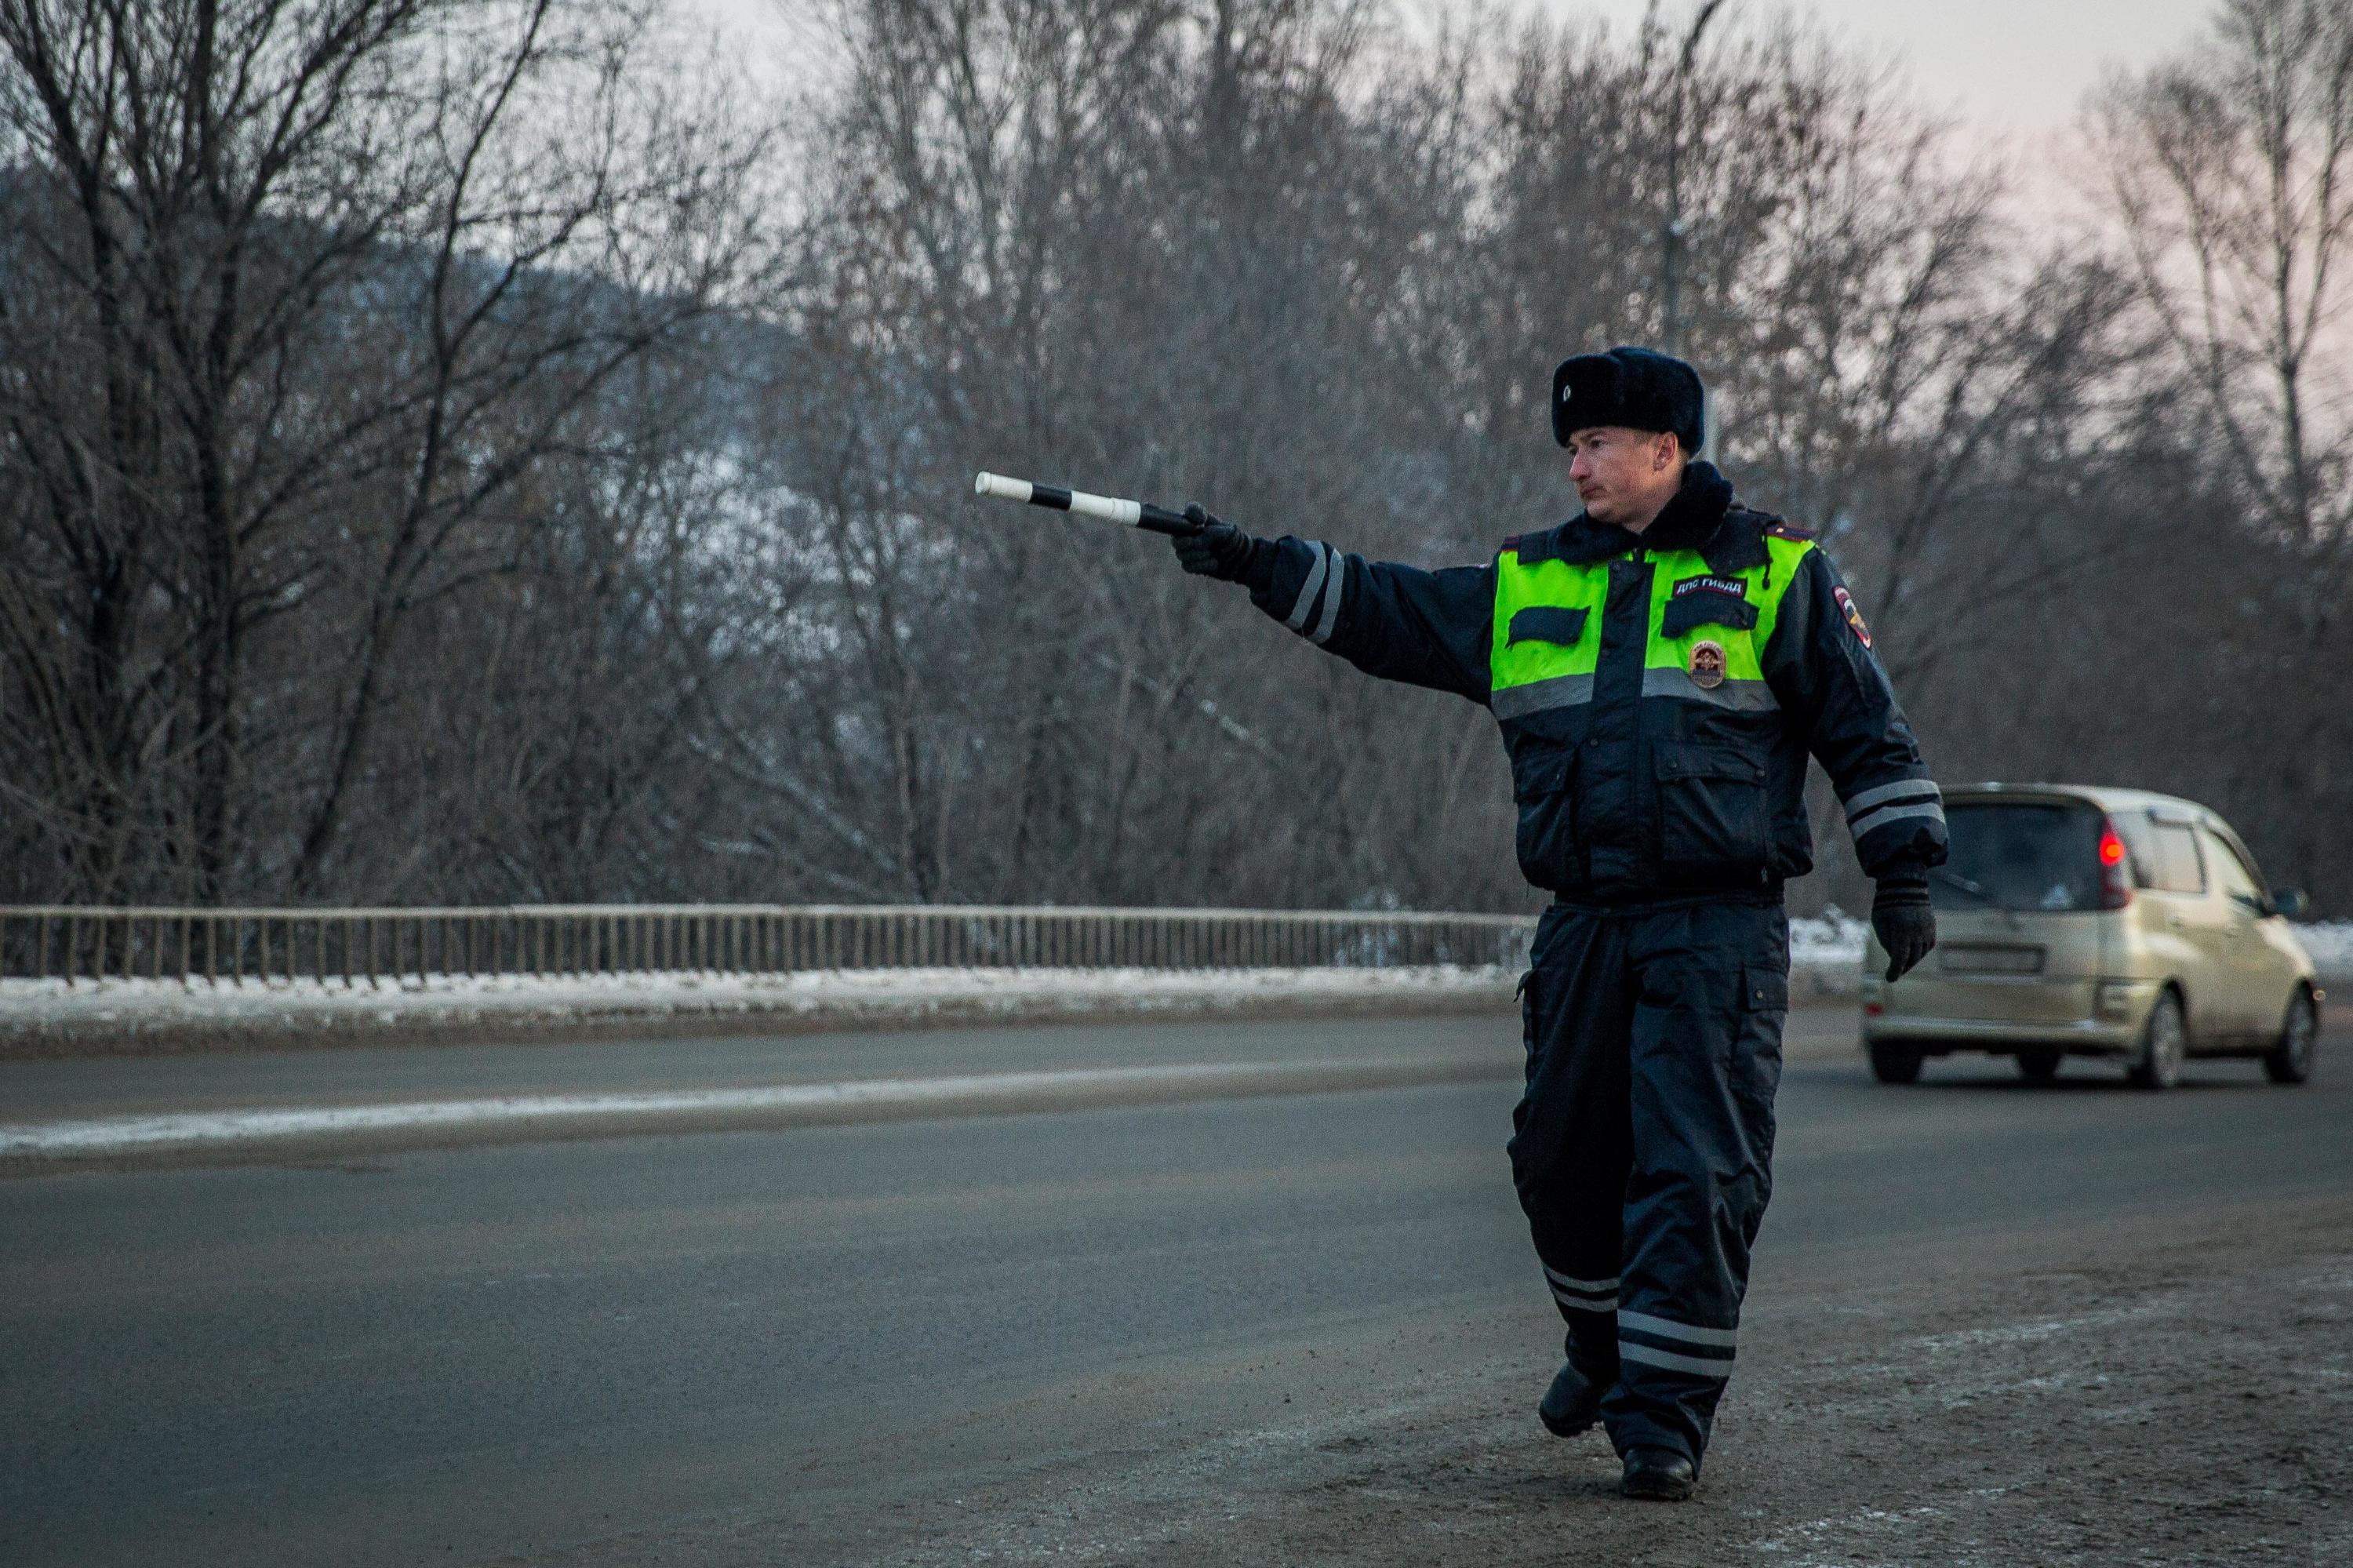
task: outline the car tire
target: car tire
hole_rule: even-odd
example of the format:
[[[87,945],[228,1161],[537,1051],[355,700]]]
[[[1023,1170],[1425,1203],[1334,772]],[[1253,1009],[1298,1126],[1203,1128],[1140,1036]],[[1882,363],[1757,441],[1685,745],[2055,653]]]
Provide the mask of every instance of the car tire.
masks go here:
[[[2180,1001],[2173,991],[2161,992],[2145,1022],[2138,1050],[2128,1071],[2128,1080],[2134,1086],[2149,1090],[2168,1089],[2179,1083],[2187,1050],[2187,1034]]]
[[[2301,1085],[2309,1081],[2315,1062],[2319,1032],[2318,1010],[2309,991],[2300,986],[2292,999],[2284,1017],[2279,1043],[2262,1059],[2264,1070],[2271,1082],[2283,1085]]]
[[[1917,1048],[1887,1042],[1872,1042],[1867,1048],[1873,1075],[1879,1083],[1892,1085],[1907,1085],[1917,1081],[1922,1069],[1923,1053]]]
[[[2048,1085],[2055,1081],[2059,1074],[2063,1053],[2055,1048],[2036,1048],[2019,1051],[2016,1057],[2020,1075],[2027,1083],[2039,1086]]]

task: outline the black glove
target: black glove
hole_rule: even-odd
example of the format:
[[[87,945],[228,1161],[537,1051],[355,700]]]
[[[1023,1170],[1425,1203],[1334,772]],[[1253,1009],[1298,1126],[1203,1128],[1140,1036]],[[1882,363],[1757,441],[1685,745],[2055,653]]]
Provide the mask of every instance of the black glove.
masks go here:
[[[1197,503],[1187,506],[1184,516],[1198,526],[1198,531],[1188,535],[1171,535],[1172,546],[1185,572],[1210,577],[1239,583],[1247,579],[1257,541],[1240,529],[1215,517]]]
[[[1877,880],[1871,919],[1873,931],[1890,959],[1884,978],[1892,983],[1920,962],[1936,945],[1936,928],[1927,886],[1926,868],[1916,866],[1894,867]]]

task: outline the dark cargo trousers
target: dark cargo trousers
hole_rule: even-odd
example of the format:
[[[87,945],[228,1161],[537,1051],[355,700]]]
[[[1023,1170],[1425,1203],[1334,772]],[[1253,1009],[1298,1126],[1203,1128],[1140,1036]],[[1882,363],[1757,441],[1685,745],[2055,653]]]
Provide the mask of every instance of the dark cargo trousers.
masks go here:
[[[1524,997],[1527,1081],[1509,1148],[1516,1186],[1551,1292],[1568,1326],[1568,1358],[1606,1393],[1601,1416],[1616,1449],[1662,1447],[1701,1461],[1715,1411],[1733,1366],[1752,1245],[1767,1202],[1788,970],[1787,918],[1778,900],[1719,901],[1643,913],[1585,913],[1556,906],[1540,921]]]

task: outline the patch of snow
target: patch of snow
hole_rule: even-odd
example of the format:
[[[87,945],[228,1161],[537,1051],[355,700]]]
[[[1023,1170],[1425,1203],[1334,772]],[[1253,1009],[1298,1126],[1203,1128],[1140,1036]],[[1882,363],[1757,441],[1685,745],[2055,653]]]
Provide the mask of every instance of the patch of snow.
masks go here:
[[[1515,969],[1441,966],[1387,969],[1329,968],[1204,970],[1014,969],[907,969],[795,972],[782,975],[663,974],[406,978],[379,986],[306,980],[216,985],[138,979],[82,981],[0,980],[0,1033],[14,1028],[205,1025],[295,1027],[357,1019],[378,1023],[755,1013],[844,1021],[915,1019],[939,1013],[982,1017],[1118,1010],[1224,1011],[1276,1002],[1453,999],[1505,1003],[1517,980]]]
[[[410,976],[348,986],[339,980],[249,980],[243,984],[148,980],[0,980],[0,1033],[132,1033],[176,1029],[270,1033],[351,1023],[395,1028],[416,1024],[756,1015],[851,1026],[951,1018],[977,1022],[1113,1012],[1220,1012],[1326,1004],[1358,1008],[1390,997],[1405,1002],[1508,1007],[1519,975],[1515,967],[1337,967],[1215,969],[915,969],[805,971],[784,974],[655,973],[569,976]],[[1790,921],[1793,989],[1800,998],[1852,995],[1860,971],[1865,924],[1832,909],[1821,917]]]
[[[802,1026],[860,1027],[944,1021],[983,1022],[1109,1013],[1238,1013],[1321,1006],[1356,1011],[1392,999],[1402,1005],[1507,1009],[1519,977],[1516,967],[1336,967],[1183,970],[1133,969],[914,969],[807,971],[778,975],[659,974],[403,978],[378,985],[305,979],[217,984],[139,979],[83,981],[0,980],[0,1048],[12,1035],[138,1035],[175,1031],[255,1036],[354,1025],[364,1028],[765,1016]],[[1793,920],[1793,989],[1800,998],[1852,995],[1862,954],[1860,921]]]
[[[1835,906],[1829,906],[1821,916],[1793,918],[1789,921],[1792,969],[1800,966],[1860,965],[1862,960],[1868,929],[1867,921],[1846,915]]]
[[[2293,925],[2293,934],[2313,959],[2324,984],[2353,985],[2353,921],[2332,921]]]

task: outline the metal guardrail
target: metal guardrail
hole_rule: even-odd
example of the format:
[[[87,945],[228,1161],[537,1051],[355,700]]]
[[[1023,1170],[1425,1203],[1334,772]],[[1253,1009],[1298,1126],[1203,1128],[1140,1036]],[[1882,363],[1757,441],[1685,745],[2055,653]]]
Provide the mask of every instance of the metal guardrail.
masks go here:
[[[0,979],[174,980],[185,985],[340,980],[345,987],[434,977],[786,973],[807,970],[921,967],[1210,969],[1451,965],[1522,967],[1535,919],[1478,914],[931,906],[711,906],[707,905],[386,908],[0,907]]]

